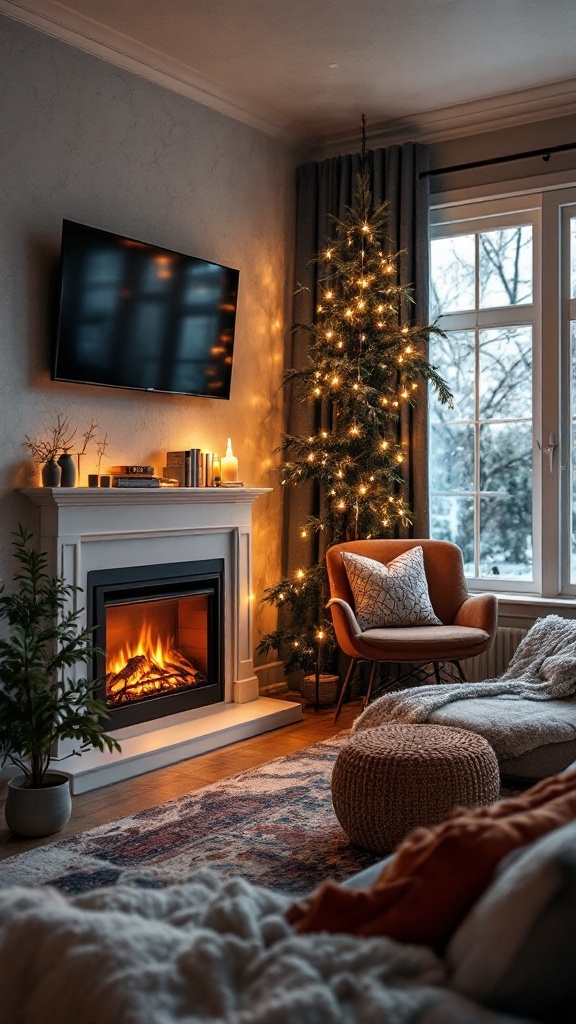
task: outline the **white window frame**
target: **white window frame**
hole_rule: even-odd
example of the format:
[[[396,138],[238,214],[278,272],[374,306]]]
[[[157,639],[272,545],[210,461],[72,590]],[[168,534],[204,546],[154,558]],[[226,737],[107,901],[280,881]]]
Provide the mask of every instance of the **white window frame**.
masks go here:
[[[473,590],[534,595],[542,593],[542,515],[541,511],[542,465],[535,443],[542,435],[542,411],[540,381],[542,364],[541,347],[541,216],[542,198],[541,193],[514,198],[486,199],[479,202],[467,202],[453,206],[433,208],[430,216],[431,237],[451,236],[531,223],[533,231],[533,302],[529,304],[453,313],[438,318],[439,326],[447,330],[482,329],[509,324],[516,326],[530,325],[532,329],[532,411],[533,433],[532,494],[533,579],[529,581],[502,579],[495,577],[468,577],[469,584]],[[475,507],[475,552],[479,546],[479,515]],[[475,487],[475,506],[479,501],[478,487]],[[478,450],[475,454],[476,473],[478,465]]]
[[[570,322],[576,320],[576,298],[570,298],[570,221],[576,217],[576,187],[557,191],[554,195],[545,197],[545,202],[550,209],[548,242],[552,253],[557,254],[556,263],[551,261],[548,270],[551,276],[551,282],[559,291],[559,301],[549,312],[550,331],[558,338],[558,374],[560,386],[555,388],[553,379],[544,380],[552,401],[555,389],[558,395],[556,414],[558,432],[555,439],[558,443],[554,468],[556,489],[560,492],[557,538],[557,550],[555,554],[560,580],[560,592],[564,595],[576,596],[576,582],[571,584],[571,513],[572,461],[576,456],[572,448],[572,426],[570,421],[571,353]],[[555,367],[548,365],[545,369],[550,379]],[[553,592],[554,580],[550,579],[550,592]],[[548,541],[550,546],[554,541],[551,536]]]

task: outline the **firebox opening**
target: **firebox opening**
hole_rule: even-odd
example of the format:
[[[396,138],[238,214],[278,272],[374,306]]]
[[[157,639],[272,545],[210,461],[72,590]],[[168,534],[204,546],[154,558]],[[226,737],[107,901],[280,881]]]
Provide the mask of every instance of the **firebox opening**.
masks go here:
[[[106,703],[108,707],[116,707],[131,701],[148,699],[159,695],[202,685],[207,682],[208,658],[208,611],[206,595],[149,601],[113,604],[106,607]]]
[[[223,560],[217,559],[198,562],[169,564],[90,572],[88,576],[88,607],[90,622],[95,629],[95,645],[102,650],[95,657],[94,676],[98,681],[98,695],[104,699],[109,715],[106,727],[112,729],[215,703],[224,699],[223,667]]]

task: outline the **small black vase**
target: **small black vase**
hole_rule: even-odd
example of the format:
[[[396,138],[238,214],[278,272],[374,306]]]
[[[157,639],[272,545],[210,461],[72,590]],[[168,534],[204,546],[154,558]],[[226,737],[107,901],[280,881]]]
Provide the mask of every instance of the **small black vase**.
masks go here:
[[[62,472],[61,468],[54,459],[48,461],[43,465],[41,474],[42,478],[42,485],[45,487],[56,487],[60,486]]]
[[[68,453],[64,453],[59,456],[58,463],[61,469],[61,478],[60,485],[63,487],[74,487],[76,483],[76,466],[75,461],[72,455]]]

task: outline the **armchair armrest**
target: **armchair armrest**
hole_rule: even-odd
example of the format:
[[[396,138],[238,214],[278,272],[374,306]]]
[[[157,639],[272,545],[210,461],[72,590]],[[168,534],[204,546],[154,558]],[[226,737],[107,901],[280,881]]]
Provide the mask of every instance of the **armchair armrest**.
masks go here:
[[[497,614],[498,606],[497,597],[492,594],[479,594],[468,597],[461,606],[457,613],[454,621],[455,625],[464,626],[481,629],[492,636],[495,635],[497,624]]]
[[[327,603],[326,608],[330,608],[337,606],[341,609],[345,622],[347,628],[352,636],[357,637],[361,635],[362,631],[351,607],[348,602],[341,598],[331,598]]]

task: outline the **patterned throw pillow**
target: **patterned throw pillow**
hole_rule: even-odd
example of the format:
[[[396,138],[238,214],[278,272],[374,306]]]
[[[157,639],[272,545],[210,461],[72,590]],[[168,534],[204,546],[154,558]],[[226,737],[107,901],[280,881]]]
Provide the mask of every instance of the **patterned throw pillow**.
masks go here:
[[[398,556],[386,565],[378,561],[344,551],[342,556],[354,598],[356,615],[360,627],[363,631],[374,628],[428,625],[443,625],[431,606],[424,566],[422,546],[415,546]]]

